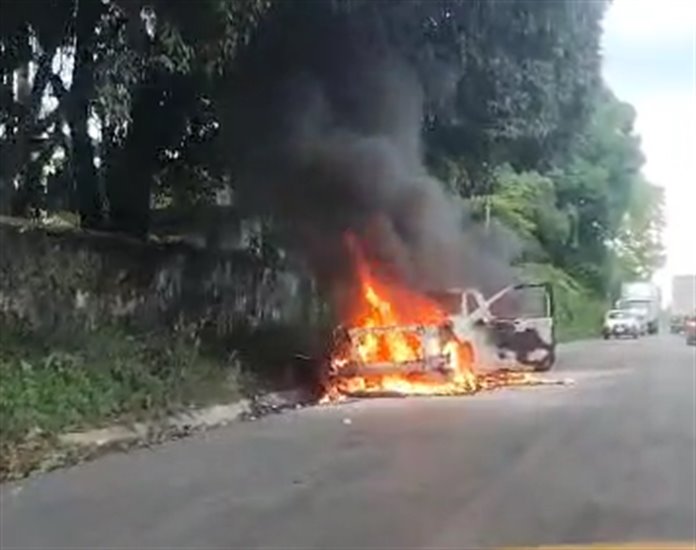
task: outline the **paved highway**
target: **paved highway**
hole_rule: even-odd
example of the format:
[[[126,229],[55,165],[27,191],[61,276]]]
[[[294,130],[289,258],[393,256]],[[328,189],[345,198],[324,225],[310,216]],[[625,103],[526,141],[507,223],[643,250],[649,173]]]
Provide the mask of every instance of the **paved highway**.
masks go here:
[[[696,347],[688,348],[680,337],[660,336],[633,341],[587,342],[564,346],[556,375],[575,379],[573,386],[513,389],[463,398],[381,399],[303,410],[236,425],[151,449],[107,456],[90,463],[1,487],[1,548],[468,548],[610,541],[696,541]]]

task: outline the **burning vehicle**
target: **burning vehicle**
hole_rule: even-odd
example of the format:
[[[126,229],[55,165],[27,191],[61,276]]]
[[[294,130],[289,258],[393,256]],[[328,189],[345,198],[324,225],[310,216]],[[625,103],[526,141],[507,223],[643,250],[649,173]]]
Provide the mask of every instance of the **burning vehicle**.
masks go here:
[[[361,295],[350,323],[339,328],[330,368],[331,386],[336,392],[346,394],[380,394],[454,395],[472,393],[486,388],[534,381],[528,371],[548,371],[555,363],[555,340],[553,320],[553,296],[550,286],[544,283],[511,285],[486,298],[478,289],[452,289],[445,291],[419,293],[394,283],[388,284],[374,276],[362,258],[358,263]]]
[[[463,195],[452,192],[432,175],[425,161],[428,148],[422,139],[426,90],[436,82],[396,50],[382,25],[366,25],[342,12],[327,16],[307,33],[270,32],[251,43],[239,61],[239,88],[231,92],[228,129],[235,154],[237,198],[262,219],[269,218],[284,232],[282,239],[311,272],[339,325],[326,368],[320,371],[324,395],[366,393],[435,394],[468,394],[487,388],[539,380],[529,372],[551,369],[555,359],[552,297],[548,285],[515,285],[514,260],[520,257],[525,245],[504,223],[480,224]],[[307,24],[304,17],[275,26],[275,30]]]

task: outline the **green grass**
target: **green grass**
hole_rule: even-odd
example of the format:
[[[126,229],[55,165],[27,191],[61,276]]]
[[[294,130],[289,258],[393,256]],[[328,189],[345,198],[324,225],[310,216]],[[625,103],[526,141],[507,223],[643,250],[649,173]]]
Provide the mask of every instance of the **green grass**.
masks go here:
[[[0,444],[5,446],[19,443],[33,434],[53,434],[65,431],[103,425],[116,420],[133,420],[164,415],[187,406],[223,399],[232,399],[238,396],[238,369],[226,361],[205,357],[195,340],[183,336],[166,338],[150,336],[135,337],[117,329],[101,329],[95,332],[42,336],[5,324],[0,327]]]

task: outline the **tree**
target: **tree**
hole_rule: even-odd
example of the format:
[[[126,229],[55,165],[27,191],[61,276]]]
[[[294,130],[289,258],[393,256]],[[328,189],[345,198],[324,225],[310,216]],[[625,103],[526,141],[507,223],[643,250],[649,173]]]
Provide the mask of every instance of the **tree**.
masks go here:
[[[254,39],[260,53],[248,63],[258,70],[241,70],[239,80],[257,78],[265,65],[267,81],[292,67],[298,74],[303,71],[294,53],[316,34],[328,20],[340,17],[355,22],[362,35],[356,41],[367,45],[379,57],[387,48],[409,61],[416,70],[425,93],[424,133],[428,165],[454,189],[465,196],[487,193],[494,166],[507,162],[518,168],[548,168],[560,152],[565,150],[585,121],[592,107],[592,96],[600,81],[599,39],[605,2],[541,2],[522,0],[503,2],[475,0],[396,0],[387,3],[362,0],[308,1],[302,2],[273,2]],[[269,44],[280,44],[282,64],[273,62]],[[326,49],[347,54],[339,45],[327,44]]]
[[[216,94],[221,93],[223,78],[239,47],[248,37],[267,5],[264,0],[206,0],[202,2],[119,0],[116,12],[105,25],[112,40],[126,44],[119,50],[105,46],[100,67],[100,111],[104,132],[104,149],[109,151],[105,176],[111,228],[143,236],[149,228],[152,197],[154,190],[179,202],[210,196],[211,190],[224,181],[224,170],[215,140],[220,125],[215,112]],[[192,174],[198,180],[192,185]]]
[[[94,147],[88,131],[88,122],[91,112],[90,105],[94,100],[95,89],[93,76],[95,71],[94,58],[94,49],[97,38],[96,30],[97,24],[105,12],[105,4],[94,0],[77,0],[74,24],[75,28],[74,65],[69,95],[66,99],[67,105],[67,120],[70,127],[72,142],[71,157],[79,212],[82,226],[88,228],[101,226],[103,215],[103,201],[98,185]]]
[[[616,99],[608,89],[601,89],[594,97],[594,109],[588,124],[570,149],[562,166],[554,170],[552,176],[556,182],[559,208],[569,211],[573,222],[573,237],[569,247],[561,250],[555,257],[556,263],[574,273],[599,292],[607,292],[611,277],[611,263],[608,244],[616,237],[630,203],[643,161],[639,138],[634,132],[635,112],[631,106]]]
[[[40,206],[40,178],[43,166],[50,158],[55,147],[63,142],[60,121],[61,112],[45,113],[43,108],[45,96],[52,74],[52,64],[57,50],[67,44],[71,18],[71,0],[29,0],[22,2],[11,2],[4,5],[0,22],[0,212],[26,214],[31,208]],[[17,87],[12,89],[16,77]]]
[[[65,119],[70,128],[69,158],[81,217],[86,226],[99,225],[103,207],[97,182],[104,178],[109,202],[116,209],[112,226],[141,232],[148,222],[125,222],[120,204],[138,204],[141,219],[165,148],[178,141],[172,136],[168,144],[154,144],[155,136],[137,138],[138,147],[126,146],[129,130],[151,126],[147,123],[137,125],[133,117],[136,102],[138,117],[197,118],[204,104],[218,106],[235,78],[236,57],[258,27],[269,28],[278,18],[301,24],[276,27],[296,35],[321,23],[322,13],[343,13],[380,31],[384,40],[417,67],[426,95],[426,140],[432,166],[455,168],[458,190],[465,195],[480,192],[476,182],[500,161],[533,164],[547,158],[550,144],[561,143],[560,136],[570,133],[571,121],[582,118],[585,92],[596,81],[596,42],[602,3],[495,2],[452,0],[369,2],[362,0],[283,2],[267,0],[204,0],[200,2],[152,0],[110,0],[104,3],[88,0],[34,0],[13,3],[3,24],[4,43],[10,44],[12,36],[23,33],[24,61],[39,59],[29,45],[34,36],[41,36],[43,67],[49,68],[58,47],[75,62],[68,84],[49,70],[45,74],[60,105],[53,117]],[[135,165],[149,159],[140,172],[149,174],[138,181],[118,182],[123,176],[103,174],[113,168],[116,155],[120,164]],[[106,170],[95,171],[93,144],[87,132],[88,121],[98,115],[101,131],[100,158]],[[172,110],[153,98],[179,94],[167,86],[188,87],[188,115],[178,116],[183,101],[166,99]],[[140,157],[131,163],[124,159],[125,149]],[[37,79],[36,96],[43,97],[42,79]],[[179,133],[190,132],[189,123],[178,123]],[[13,74],[19,65],[13,61],[4,74]],[[154,112],[142,106],[142,102],[159,107]],[[138,149],[146,144],[151,153]],[[27,165],[19,159],[14,166]]]
[[[609,90],[601,88],[594,97],[593,111],[586,126],[569,149],[564,158],[559,157],[557,165],[545,173],[519,172],[507,164],[494,168],[490,196],[473,200],[480,213],[483,203],[489,204],[491,213],[528,241],[537,244],[536,260],[549,261],[563,269],[600,295],[609,295],[619,280],[634,278],[649,278],[665,259],[661,236],[664,225],[662,191],[645,181],[640,172],[643,161],[639,140],[634,131],[635,112],[631,106],[616,99]]]
[[[297,42],[321,28],[328,16],[343,16],[368,29],[364,38],[371,48],[387,48],[411,62],[424,89],[424,133],[427,161],[451,192],[468,198],[490,194],[492,211],[539,244],[553,262],[585,278],[598,290],[606,285],[607,246],[622,230],[628,243],[627,223],[636,230],[637,218],[625,221],[642,158],[633,127],[634,112],[599,87],[599,25],[605,3],[459,0],[396,0],[389,2],[350,0],[283,2],[272,0],[150,0],[30,0],[11,4],[0,24],[2,109],[0,115],[0,196],[10,194],[17,213],[45,205],[45,168],[60,148],[63,152],[60,175],[50,178],[54,189],[67,189],[85,227],[100,226],[143,236],[148,231],[151,204],[155,195],[184,207],[209,200],[215,187],[238,176],[235,161],[263,142],[259,129],[227,141],[221,129],[238,126],[227,110],[234,91],[243,86],[250,71],[300,71],[302,60],[292,59],[292,48],[284,49],[284,64],[269,68],[263,55],[254,57],[254,49],[272,36],[281,44]],[[57,55],[73,60],[70,79],[52,67]],[[50,95],[58,106],[47,114],[42,106]],[[16,95],[10,86],[16,75],[21,84]],[[96,142],[88,133],[89,126],[99,128]],[[28,78],[30,64],[38,68],[33,79]]]
[[[523,0],[512,2],[460,1],[426,3],[429,18],[420,25],[426,29],[424,45],[415,43],[417,61],[430,92],[425,134],[431,159],[441,156],[460,158],[471,177],[471,185],[464,193],[477,195],[488,191],[475,186],[477,181],[486,181],[486,171],[507,161],[517,168],[548,168],[558,154],[567,148],[591,111],[591,98],[600,81],[598,47],[604,2],[539,2]]]
[[[19,214],[44,207],[45,185],[44,169],[58,146],[68,161],[71,184],[67,189],[85,227],[105,227],[142,235],[147,231],[149,210],[154,181],[160,189],[177,184],[166,167],[174,160],[180,166],[188,161],[216,165],[213,149],[204,161],[202,143],[210,138],[218,124],[212,115],[212,82],[220,77],[268,4],[263,0],[206,0],[201,2],[121,0],[30,0],[10,3],[0,23],[0,108],[0,203],[5,210]],[[98,142],[100,169],[96,169],[97,153],[88,127],[98,127],[101,135]],[[54,72],[53,66],[58,56],[68,59],[73,70]],[[45,117],[43,111],[49,97],[57,106]],[[207,170],[190,166],[195,171],[214,179],[212,166]],[[16,75],[21,83],[16,95],[11,87]],[[30,65],[37,68],[35,76],[29,79]],[[105,182],[106,198],[101,189],[100,180]],[[104,226],[103,214],[111,219]]]
[[[664,213],[664,191],[640,177],[635,181],[629,209],[624,215],[619,231],[611,247],[616,255],[618,280],[642,279],[649,280],[657,270],[664,265],[665,257],[665,251],[661,236],[665,226]]]
[[[517,173],[509,164],[495,168],[493,187],[494,193],[488,197],[475,199],[480,211],[484,202],[489,202],[491,214],[513,229],[521,237],[531,244],[539,258],[547,261],[562,249],[567,246],[571,236],[571,219],[569,213],[560,209],[558,204],[554,179],[534,171]]]

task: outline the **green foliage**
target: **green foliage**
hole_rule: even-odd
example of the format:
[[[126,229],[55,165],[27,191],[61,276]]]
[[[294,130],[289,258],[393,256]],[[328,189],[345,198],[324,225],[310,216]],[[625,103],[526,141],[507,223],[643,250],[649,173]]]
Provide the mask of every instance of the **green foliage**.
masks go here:
[[[189,174],[197,175],[202,192],[169,192],[177,197],[204,196],[222,181],[215,150],[207,146],[217,127],[211,115],[211,84],[222,76],[268,6],[267,0],[205,0],[200,2],[120,0],[48,0],[44,2],[28,1],[9,4],[0,24],[0,214],[37,215],[39,210],[53,207],[55,200],[46,201],[46,166],[54,165],[57,154],[69,160],[59,169],[62,193],[61,205],[79,211],[83,227],[101,226],[143,235],[148,230],[151,195],[163,189],[189,185]],[[88,118],[99,120],[100,136],[96,141],[88,134]],[[18,74],[21,85],[15,94],[11,83]],[[101,161],[98,171],[94,169],[95,145]],[[29,63],[39,65],[35,76],[31,79]],[[176,170],[167,170],[172,160],[176,160]],[[65,124],[69,127],[71,139],[66,139]],[[72,60],[72,74],[65,66]],[[125,175],[122,166],[128,166],[129,174]]]
[[[340,13],[374,32],[375,44],[387,44],[413,64],[424,91],[424,151],[428,164],[452,194],[468,198],[478,216],[496,216],[532,246],[531,258],[562,270],[592,294],[606,296],[621,277],[647,277],[663,262],[661,193],[639,176],[643,159],[634,129],[635,111],[601,86],[599,45],[605,2],[450,0],[346,0],[289,2],[278,0],[27,0],[9,3],[0,20],[0,212],[36,216],[42,209],[78,212],[82,224],[145,236],[151,228],[151,205],[165,205],[189,212],[214,201],[216,189],[242,181],[235,161],[264,141],[245,134],[235,143],[226,142],[222,126],[240,122],[228,118],[230,92],[243,84],[247,45],[275,33],[302,38],[324,23],[326,15]],[[268,70],[265,58],[251,56],[253,70]],[[88,120],[98,122],[99,139],[88,136]],[[71,78],[55,67],[73,65]],[[287,70],[295,60],[289,59],[278,70]]]
[[[565,155],[556,160],[557,165],[542,173],[514,170],[508,163],[492,169],[492,195],[472,200],[478,215],[488,205],[491,214],[513,229],[527,241],[535,244],[533,257],[538,261],[547,261],[563,270],[596,295],[605,296],[611,293],[621,280],[636,278],[649,278],[664,261],[664,249],[661,239],[664,201],[661,190],[645,181],[640,172],[643,160],[639,141],[633,130],[635,114],[631,107],[619,101],[608,91],[602,90],[596,95],[594,109],[586,127]]]
[[[22,331],[11,325],[3,325],[0,340],[0,411],[3,445],[21,441],[33,432],[52,433],[98,425],[117,418],[137,418],[160,415],[173,409],[219,397],[233,398],[239,389],[235,387],[237,371],[226,368],[224,362],[208,358],[202,354],[194,341],[182,336],[167,340],[150,337],[134,337],[115,329],[103,329],[90,333],[43,336]]]
[[[555,169],[552,175],[557,184],[558,204],[572,215],[573,231],[571,246],[554,255],[555,262],[579,277],[598,292],[606,293],[611,286],[612,270],[612,260],[608,244],[618,238],[629,210],[643,191],[640,171],[643,161],[639,140],[634,131],[635,112],[632,107],[619,101],[608,90],[602,90],[596,97],[594,111],[587,127],[578,137],[562,165]],[[660,216],[661,204],[658,200],[645,216]],[[659,254],[652,258],[644,257],[653,265],[644,265],[645,270],[650,271],[656,267]],[[654,242],[657,248],[661,247],[657,237]]]
[[[624,279],[649,278],[664,261],[664,249],[661,239],[664,201],[662,190],[646,182],[640,173],[643,160],[639,140],[633,129],[635,113],[630,106],[619,101],[607,90],[600,90],[595,99],[592,115],[566,154],[556,159],[556,165],[544,173],[518,172],[506,165],[495,169],[493,194],[485,200],[489,201],[491,213],[528,240],[541,245],[541,252],[531,257],[550,265],[534,265],[531,269],[541,278],[548,277],[557,289],[558,325],[562,338],[596,334],[606,300]]]
[[[53,124],[35,172],[19,170],[32,155],[31,135],[37,135],[48,121],[33,129],[41,118],[36,110],[29,113],[15,109],[11,89],[2,114],[17,112],[13,123],[30,122],[24,144],[6,176],[0,176],[2,190],[14,196],[11,180],[19,173],[23,207],[15,213],[45,207],[40,166],[51,163],[54,150],[62,150],[68,158],[64,178],[71,208],[79,208],[83,223],[96,224],[106,213],[109,227],[139,234],[148,231],[150,196],[161,192],[191,202],[210,200],[210,190],[221,184],[225,172],[233,169],[220,157],[214,144],[219,124],[217,109],[236,78],[236,60],[253,34],[273,23],[269,14],[283,13],[305,24],[321,24],[320,15],[329,11],[346,13],[383,33],[383,37],[418,68],[426,94],[426,136],[428,155],[434,165],[459,165],[451,179],[455,190],[466,196],[476,194],[481,175],[498,162],[532,165],[548,161],[551,150],[563,149],[567,137],[584,117],[588,95],[598,77],[599,24],[604,2],[507,2],[431,0],[380,2],[353,0],[282,2],[275,0],[226,0],[176,1],[112,0],[97,3],[86,0],[31,0],[12,4],[0,30],[5,75],[11,75],[30,60],[45,59],[45,78],[35,79],[32,92],[38,99],[48,92],[59,104],[48,119],[69,124],[74,143],[64,143],[61,123]],[[94,175],[84,116],[88,105],[100,122],[99,155],[103,163]],[[55,54],[77,58],[70,87],[53,69],[50,63]],[[286,26],[283,32],[303,32],[294,26]],[[0,136],[0,148],[8,149],[9,143]],[[39,47],[32,47],[32,39],[38,38]],[[200,192],[192,188],[191,181],[196,181]],[[80,56],[85,50],[96,55]]]
[[[564,246],[570,237],[570,222],[566,213],[558,209],[555,183],[550,177],[534,172],[516,172],[507,164],[495,170],[495,191],[491,198],[492,213],[520,234],[549,246]]]
[[[646,280],[651,278],[655,271],[663,265],[665,260],[665,252],[661,237],[664,226],[664,190],[639,177],[635,182],[630,204],[614,241],[611,247],[615,254],[616,270],[616,277],[620,280]]]
[[[591,96],[599,81],[599,62],[598,47],[604,2],[536,2],[532,1],[492,2],[474,0],[449,2],[444,5],[437,2],[423,2],[428,20],[422,24],[428,30],[423,38],[413,31],[419,64],[425,74],[454,74],[456,91],[452,102],[433,93],[426,134],[428,147],[448,156],[465,156],[476,171],[475,182],[486,172],[486,166],[509,162],[517,167],[534,168],[548,166],[555,153],[565,150],[591,109]],[[435,90],[443,88],[442,84],[426,79]],[[467,194],[476,194],[482,191],[474,185]]]

